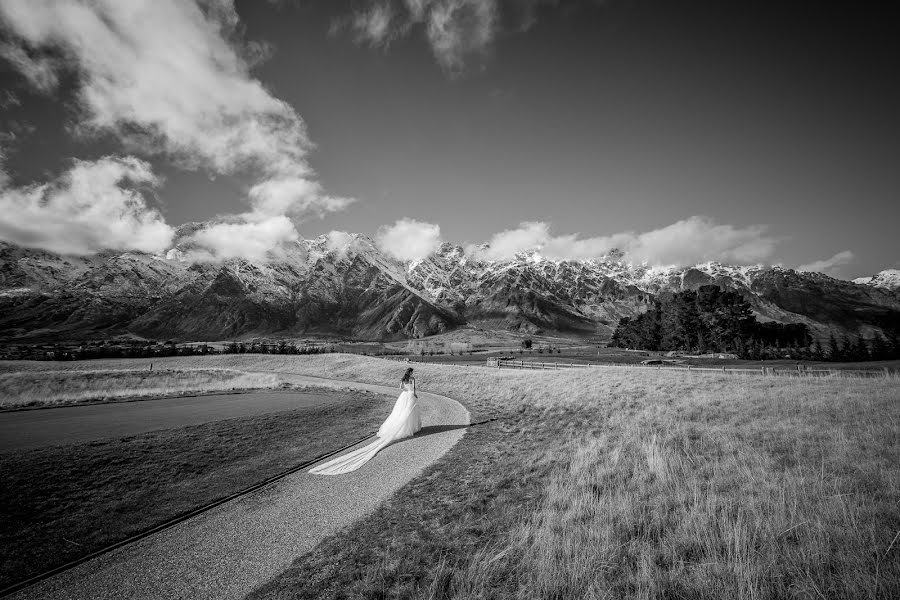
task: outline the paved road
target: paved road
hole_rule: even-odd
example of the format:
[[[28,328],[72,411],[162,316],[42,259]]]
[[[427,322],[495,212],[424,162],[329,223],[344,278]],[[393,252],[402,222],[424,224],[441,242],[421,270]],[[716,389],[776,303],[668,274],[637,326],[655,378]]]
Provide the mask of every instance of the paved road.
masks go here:
[[[298,408],[322,405],[339,401],[339,395],[308,392],[253,392],[247,393],[170,398],[6,412],[0,412],[0,453],[51,445],[77,443],[106,438],[130,436],[151,431],[198,424],[227,419],[265,414]]]
[[[289,567],[293,559],[313,549],[322,539],[375,510],[383,502],[451,448],[462,437],[469,422],[469,412],[455,400],[419,391],[424,428],[417,436],[388,446],[360,470],[340,476],[315,476],[306,472],[296,473],[258,491],[218,507],[160,533],[114,551],[58,575],[12,596],[17,599],[66,600],[175,599],[240,599]],[[318,378],[291,375],[290,381],[395,394],[396,388],[347,382],[331,382]]]

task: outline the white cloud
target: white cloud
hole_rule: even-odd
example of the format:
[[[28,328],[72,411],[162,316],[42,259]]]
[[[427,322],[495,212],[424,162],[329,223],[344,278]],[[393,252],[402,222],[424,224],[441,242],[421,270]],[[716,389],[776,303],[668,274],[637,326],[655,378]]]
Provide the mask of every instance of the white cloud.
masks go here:
[[[620,239],[612,238],[629,255],[635,260],[656,264],[684,265],[710,261],[717,261],[735,264],[754,264],[768,259],[774,251],[778,240],[766,233],[767,225],[753,225],[741,228],[730,225],[721,225],[706,217],[694,216],[656,230],[640,234],[622,234]]]
[[[372,46],[381,46],[387,44],[400,33],[397,25],[393,22],[395,17],[392,7],[388,4],[383,2],[373,3],[368,9],[362,9],[355,13],[349,23],[355,32],[357,43],[366,43]]]
[[[484,52],[494,38],[497,7],[495,0],[444,0],[431,3],[431,9],[427,18],[427,36],[439,64],[448,71],[457,71],[463,68],[466,55]]]
[[[0,43],[0,56],[11,64],[22,73],[32,86],[41,91],[48,92],[54,89],[58,83],[57,71],[59,64],[50,57],[32,57],[22,47],[7,43]]]
[[[140,189],[158,186],[160,182],[148,163],[134,158],[106,157],[93,162],[76,161],[73,167],[51,184],[33,185],[20,188],[9,187],[5,176],[0,178],[0,239],[24,246],[42,248],[62,254],[90,254],[106,249],[136,250],[146,252],[160,252],[170,245],[174,232],[158,212],[148,206]]]
[[[226,39],[238,21],[230,2],[205,3],[206,14],[196,2],[177,0],[150,0],[138,1],[100,0],[92,3],[79,0],[7,0],[0,4],[0,15],[22,45],[33,51],[61,51],[79,75],[78,92],[83,128],[90,131],[112,132],[145,151],[167,153],[196,167],[208,168],[220,173],[253,166],[266,173],[303,175],[309,171],[303,159],[310,145],[301,120],[290,105],[272,96],[262,83],[251,76],[239,52]]]
[[[397,221],[393,225],[382,227],[377,236],[378,245],[388,254],[401,261],[410,261],[424,258],[439,248],[441,242],[439,225],[427,223],[405,218]]]
[[[549,225],[542,222],[523,222],[518,228],[497,233],[490,239],[486,248],[471,246],[467,249],[468,253],[483,260],[509,260],[522,251],[537,250],[545,257],[556,260],[582,260],[602,257],[614,249],[621,250],[630,261],[655,265],[688,265],[711,261],[718,261],[736,264],[753,264],[768,259],[774,251],[777,240],[767,234],[765,226],[757,225],[742,228],[718,224],[706,217],[695,216],[658,229],[642,233],[626,232],[607,236],[580,238],[575,234],[555,236],[551,234]]]
[[[256,185],[249,190],[252,210],[238,215],[229,215],[189,236],[184,242],[195,249],[187,254],[188,260],[199,261],[215,261],[236,258],[244,258],[251,261],[263,261],[280,255],[282,244],[299,240],[300,236],[290,217],[341,210],[350,203],[351,199],[326,196],[317,182],[301,178],[271,179]]]
[[[497,30],[498,10],[498,0],[404,0],[405,13],[399,15],[389,2],[378,2],[358,10],[349,18],[337,21],[332,26],[332,33],[347,27],[353,31],[355,41],[373,46],[384,46],[394,39],[407,34],[415,27],[421,26],[438,64],[448,72],[458,72],[464,68],[468,57],[485,52],[493,40]]]
[[[518,253],[536,249],[541,249],[552,239],[550,234],[549,225],[542,222],[524,222],[516,229],[507,230],[494,234],[488,243],[488,247],[481,249],[474,247],[469,247],[469,252],[476,255],[483,260],[496,261],[508,260],[512,258]]]
[[[796,271],[816,272],[833,275],[842,267],[851,263],[855,260],[855,256],[852,251],[846,250],[840,252],[829,258],[798,266]]]
[[[346,232],[333,230],[326,234],[326,247],[330,252],[334,252],[338,258],[345,259],[348,255],[348,253],[355,240],[351,234]]]
[[[278,255],[281,244],[298,241],[300,237],[294,225],[289,218],[282,215],[276,215],[253,221],[224,222],[212,224],[196,232],[190,239],[195,248],[186,254],[189,261],[212,261],[236,258],[243,258],[250,261],[263,262],[269,259],[271,255]]]
[[[326,195],[319,183],[311,180],[297,177],[287,177],[283,178],[270,179],[254,186],[248,192],[254,212],[266,215],[294,215],[298,217],[313,214],[323,215],[327,213],[342,210],[354,201],[353,199]]]
[[[0,53],[40,90],[52,90],[63,68],[72,71],[77,78],[78,131],[88,134],[113,133],[133,152],[167,157],[180,167],[246,175],[256,181],[249,193],[251,212],[226,218],[230,227],[244,221],[253,236],[271,231],[273,248],[285,237],[283,227],[259,228],[259,222],[279,215],[300,219],[342,209],[351,201],[326,195],[305,159],[312,146],[301,118],[289,104],[275,97],[250,71],[251,66],[272,53],[271,47],[261,42],[240,43],[240,22],[232,0],[5,0],[0,3],[0,24],[7,39]],[[230,257],[236,251],[231,243],[210,234],[207,240],[211,251]]]
[[[8,187],[9,183],[9,176],[5,169],[6,151],[1,144],[0,147],[0,190],[4,190]],[[4,141],[1,137],[0,142]]]

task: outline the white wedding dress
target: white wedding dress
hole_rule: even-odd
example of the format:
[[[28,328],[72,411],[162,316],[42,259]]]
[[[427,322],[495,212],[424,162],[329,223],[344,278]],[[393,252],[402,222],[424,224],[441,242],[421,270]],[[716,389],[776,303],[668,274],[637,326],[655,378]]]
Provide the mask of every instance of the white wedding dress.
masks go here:
[[[414,381],[401,384],[401,392],[391,413],[379,428],[376,439],[370,444],[310,469],[310,473],[325,475],[336,475],[355,471],[371,459],[383,448],[395,441],[412,436],[421,429],[421,412],[415,397]]]

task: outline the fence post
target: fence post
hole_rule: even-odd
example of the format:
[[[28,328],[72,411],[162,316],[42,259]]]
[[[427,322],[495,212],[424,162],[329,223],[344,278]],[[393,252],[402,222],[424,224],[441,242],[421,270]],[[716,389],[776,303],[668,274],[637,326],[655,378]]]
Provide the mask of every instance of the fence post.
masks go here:
[[[766,367],[762,366],[764,367],[761,367],[761,371],[764,376],[766,373]]]

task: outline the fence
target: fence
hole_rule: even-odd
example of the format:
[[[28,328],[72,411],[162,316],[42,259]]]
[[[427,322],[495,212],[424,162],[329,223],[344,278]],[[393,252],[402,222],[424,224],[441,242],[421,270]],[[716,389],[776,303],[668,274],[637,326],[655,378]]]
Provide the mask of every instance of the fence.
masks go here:
[[[555,362],[551,363],[540,362],[491,359],[487,359],[485,366],[494,368],[549,370],[577,368],[623,368],[683,371],[692,371],[753,374],[758,375],[824,377],[832,376],[867,377],[881,377],[888,376],[890,372],[887,368],[877,369],[810,369],[800,366],[794,369],[779,369],[774,367],[762,366],[758,368],[732,367],[699,367],[691,365],[681,366],[671,365],[615,364],[594,364]]]
[[[383,356],[379,358],[412,364],[431,364],[461,367],[477,366],[502,369],[555,370],[563,369],[596,368],[622,368],[695,372],[710,372],[736,374],[813,377],[886,377],[892,374],[888,368],[868,369],[812,369],[802,366],[795,368],[779,368],[768,366],[762,366],[758,368],[736,367],[701,367],[690,365],[681,366],[660,364],[656,365],[632,364],[620,364],[549,362],[539,362],[519,360],[504,360],[489,358],[482,364],[460,364],[444,361],[431,361],[415,356],[412,361],[408,357],[396,356]]]
[[[421,364],[442,365],[446,366],[461,367],[480,366],[473,363],[466,363],[460,364],[452,361],[430,360],[426,357],[421,357],[417,355],[410,356],[394,355],[375,356],[375,358],[405,363],[411,366]]]

